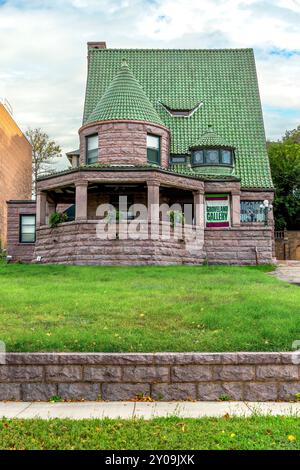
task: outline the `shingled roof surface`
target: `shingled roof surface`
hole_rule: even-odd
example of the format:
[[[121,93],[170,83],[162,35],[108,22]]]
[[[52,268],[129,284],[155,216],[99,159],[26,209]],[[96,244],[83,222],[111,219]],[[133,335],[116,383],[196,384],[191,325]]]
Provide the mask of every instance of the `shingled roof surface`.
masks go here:
[[[188,153],[190,147],[199,141],[211,123],[216,133],[236,148],[235,175],[241,179],[241,186],[245,188],[273,188],[266,148],[264,128],[253,49],[196,50],[130,49],[90,49],[88,56],[88,74],[83,124],[90,122],[90,118],[100,100],[120,69],[123,60],[127,61],[130,70],[149,99],[164,125],[171,130],[171,153],[178,154]],[[204,103],[190,117],[171,116],[161,103],[172,109],[194,109],[200,102]]]
[[[124,119],[145,121],[156,124],[165,125],[147,96],[129,69],[127,62],[123,60],[121,67],[104,93],[93,111],[89,116],[85,123],[109,120],[120,120]]]

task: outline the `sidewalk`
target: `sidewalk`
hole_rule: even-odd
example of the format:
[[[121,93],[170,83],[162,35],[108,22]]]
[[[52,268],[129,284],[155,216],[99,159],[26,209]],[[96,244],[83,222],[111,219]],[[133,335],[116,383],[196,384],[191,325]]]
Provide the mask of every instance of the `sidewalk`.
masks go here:
[[[151,403],[135,402],[73,402],[69,403],[27,402],[0,402],[0,417],[13,418],[40,418],[44,419],[59,418],[81,419],[96,418],[100,419],[105,418],[120,418],[125,419],[138,418],[149,419],[157,417],[162,417],[177,416],[183,418],[222,417],[227,414],[231,416],[242,416],[247,417],[254,414],[263,415],[287,415],[300,416],[300,403],[274,402],[172,402],[155,402]]]

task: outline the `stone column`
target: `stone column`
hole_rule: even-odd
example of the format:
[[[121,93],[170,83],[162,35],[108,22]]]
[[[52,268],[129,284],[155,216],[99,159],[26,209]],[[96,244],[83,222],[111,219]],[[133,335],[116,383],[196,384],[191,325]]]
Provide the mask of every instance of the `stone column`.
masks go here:
[[[148,222],[150,223],[151,239],[159,239],[159,183],[151,181],[147,182],[148,194]]]
[[[55,212],[56,208],[56,204],[53,202],[46,201],[46,221],[47,225],[49,222],[49,218],[52,213]]]
[[[88,182],[86,181],[79,181],[75,183],[76,194],[75,203],[75,219],[76,221],[81,220],[87,220],[87,196]]]
[[[232,226],[235,227],[240,226],[240,193],[232,193],[232,205],[231,203],[232,211]]]
[[[193,192],[194,200],[194,213],[195,225],[204,228],[205,224],[204,198],[204,194],[200,191],[195,191]]]
[[[46,192],[40,191],[38,189],[37,193],[36,202],[36,226],[39,227],[46,224],[46,209],[47,197]]]

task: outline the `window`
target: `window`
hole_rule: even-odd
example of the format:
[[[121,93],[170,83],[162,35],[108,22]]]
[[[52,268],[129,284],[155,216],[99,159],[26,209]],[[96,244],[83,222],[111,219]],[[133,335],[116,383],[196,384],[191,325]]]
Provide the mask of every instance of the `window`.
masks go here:
[[[184,155],[171,155],[170,158],[170,163],[173,164],[185,164],[186,162],[186,156]]]
[[[244,200],[246,201],[241,201],[241,212],[240,210],[241,218],[241,222],[248,223],[258,222],[262,223],[265,221],[264,214],[260,207],[263,201],[258,200],[254,201],[248,201]]]
[[[20,215],[20,235],[19,239],[20,243],[34,243],[35,241],[36,220],[36,216],[34,215],[22,215],[24,214]]]
[[[98,136],[96,133],[95,135],[87,136],[86,139],[86,163],[89,164],[97,163],[98,159]]]
[[[202,150],[198,150],[193,153],[193,163],[198,164],[203,164],[204,162],[204,151]]]
[[[151,163],[160,164],[160,138],[161,137],[148,134],[147,137],[147,157],[148,163]]]
[[[194,166],[201,165],[233,165],[233,151],[228,149],[203,149],[201,150],[194,150],[192,153],[192,163]]]
[[[217,150],[207,150],[206,153],[206,163],[209,164],[218,164],[219,162],[219,151]]]

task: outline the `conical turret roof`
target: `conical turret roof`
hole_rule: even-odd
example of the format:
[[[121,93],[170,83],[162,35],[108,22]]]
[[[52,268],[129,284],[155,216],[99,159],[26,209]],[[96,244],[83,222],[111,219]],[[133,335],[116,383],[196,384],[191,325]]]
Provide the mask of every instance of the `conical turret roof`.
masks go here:
[[[145,121],[154,124],[165,125],[142,88],[130,70],[127,63],[123,60],[121,67],[104,93],[93,111],[87,119],[86,124],[98,121],[119,120]]]

